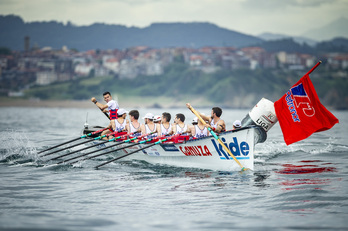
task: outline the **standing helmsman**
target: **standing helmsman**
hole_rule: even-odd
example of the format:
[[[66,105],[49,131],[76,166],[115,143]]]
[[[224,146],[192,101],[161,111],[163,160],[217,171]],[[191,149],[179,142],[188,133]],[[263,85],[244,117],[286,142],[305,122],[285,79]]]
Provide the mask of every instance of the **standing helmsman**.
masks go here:
[[[118,117],[117,115],[117,111],[119,108],[117,101],[113,100],[111,95],[110,92],[104,92],[103,95],[104,100],[106,103],[105,105],[101,103],[98,102],[95,97],[92,97],[91,100],[94,103],[104,112],[108,112],[107,111],[111,114],[109,114],[110,120],[110,124],[112,129],[115,130],[115,121]]]

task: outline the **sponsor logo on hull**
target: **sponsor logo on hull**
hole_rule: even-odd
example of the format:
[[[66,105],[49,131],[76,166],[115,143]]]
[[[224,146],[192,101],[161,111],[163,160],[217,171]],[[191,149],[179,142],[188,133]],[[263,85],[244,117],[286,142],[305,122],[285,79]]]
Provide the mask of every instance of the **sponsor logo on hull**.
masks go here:
[[[247,155],[250,153],[250,147],[248,143],[244,141],[239,144],[237,138],[235,137],[233,137],[233,141],[228,143],[227,143],[225,138],[223,137],[222,136],[221,140],[225,145],[237,159],[249,159],[251,158]],[[215,139],[211,139],[211,141],[214,146],[216,150],[216,151],[220,157],[220,159],[227,160],[233,159],[226,151],[221,144],[217,143]]]
[[[212,155],[210,151],[206,145],[203,146],[203,147],[200,145],[196,145],[198,146],[183,146],[185,147],[180,146],[179,148],[183,154],[185,154],[187,156],[212,156]]]
[[[180,150],[173,144],[161,144],[161,147],[166,151],[172,152],[176,152]]]

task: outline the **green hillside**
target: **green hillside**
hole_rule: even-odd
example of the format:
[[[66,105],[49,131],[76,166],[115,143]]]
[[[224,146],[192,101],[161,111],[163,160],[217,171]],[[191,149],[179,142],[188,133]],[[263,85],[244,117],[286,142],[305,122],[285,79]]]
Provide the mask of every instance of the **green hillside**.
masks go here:
[[[239,70],[231,71],[223,70],[210,74],[206,74],[200,71],[195,70],[180,62],[177,62],[167,67],[163,75],[153,76],[139,76],[134,79],[127,79],[121,80],[116,77],[97,77],[74,80],[68,83],[59,83],[46,86],[32,88],[26,91],[26,97],[33,97],[43,99],[66,100],[66,99],[83,100],[88,99],[92,96],[101,96],[104,91],[109,91],[120,99],[134,100],[141,104],[141,99],[165,106],[175,106],[175,102],[198,101],[204,104],[205,101],[226,107],[239,108],[249,108],[254,105],[263,97],[267,98],[273,101],[278,99],[297,81],[306,73],[303,72],[272,70]],[[330,73],[315,71],[311,76],[312,81],[323,104],[331,108],[342,109],[348,109],[348,78],[332,78]]]

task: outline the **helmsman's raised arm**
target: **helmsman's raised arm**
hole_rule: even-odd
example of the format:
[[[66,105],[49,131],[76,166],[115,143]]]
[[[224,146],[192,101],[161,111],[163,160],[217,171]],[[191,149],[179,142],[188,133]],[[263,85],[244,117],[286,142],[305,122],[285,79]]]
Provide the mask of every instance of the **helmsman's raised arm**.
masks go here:
[[[108,106],[107,104],[105,105],[102,104],[97,101],[95,97],[92,97],[91,100],[95,105],[96,103],[96,105],[99,109],[103,110],[109,107]]]

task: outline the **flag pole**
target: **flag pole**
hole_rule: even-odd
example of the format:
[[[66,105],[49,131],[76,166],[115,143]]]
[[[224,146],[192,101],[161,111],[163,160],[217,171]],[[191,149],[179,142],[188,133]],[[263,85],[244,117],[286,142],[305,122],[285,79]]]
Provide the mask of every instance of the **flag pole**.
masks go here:
[[[322,62],[323,61],[319,61],[310,71],[308,71],[306,75],[308,75],[312,73]]]

